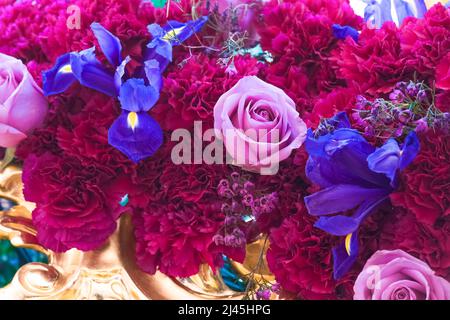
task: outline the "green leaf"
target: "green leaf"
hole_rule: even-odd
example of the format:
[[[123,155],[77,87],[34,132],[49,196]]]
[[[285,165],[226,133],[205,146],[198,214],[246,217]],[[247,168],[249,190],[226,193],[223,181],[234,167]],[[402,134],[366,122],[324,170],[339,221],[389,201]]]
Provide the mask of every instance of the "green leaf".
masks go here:
[[[168,0],[151,0],[151,1],[153,4],[155,8],[162,8],[166,5],[167,1]]]

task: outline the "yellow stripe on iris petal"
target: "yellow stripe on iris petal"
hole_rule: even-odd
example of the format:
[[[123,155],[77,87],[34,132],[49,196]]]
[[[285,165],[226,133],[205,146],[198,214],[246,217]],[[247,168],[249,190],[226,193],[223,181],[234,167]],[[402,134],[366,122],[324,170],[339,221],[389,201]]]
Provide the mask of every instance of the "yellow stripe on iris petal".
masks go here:
[[[138,125],[139,122],[137,113],[135,112],[131,112],[128,114],[127,121],[127,122],[130,128],[134,131],[134,130]]]
[[[184,27],[178,27],[180,28],[173,29],[167,32],[162,39],[166,40],[167,41],[171,40],[175,38],[183,31],[186,26],[182,26]]]
[[[70,64],[66,64],[68,65],[65,65],[59,69],[59,72],[64,73],[72,73],[72,68]]]
[[[351,233],[347,235],[345,239],[345,248],[347,252],[347,253],[350,257],[351,251],[351,246],[350,248],[351,243],[352,233]]]

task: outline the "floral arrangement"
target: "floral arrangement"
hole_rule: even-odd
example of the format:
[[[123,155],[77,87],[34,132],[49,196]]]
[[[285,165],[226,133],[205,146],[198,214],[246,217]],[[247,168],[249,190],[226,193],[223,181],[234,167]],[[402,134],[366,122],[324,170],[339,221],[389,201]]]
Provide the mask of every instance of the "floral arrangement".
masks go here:
[[[231,288],[243,292],[248,299],[267,299],[276,296],[298,299],[450,299],[450,158],[449,119],[450,93],[450,10],[440,3],[427,9],[422,0],[398,13],[398,26],[372,2],[366,9],[366,20],[355,14],[348,0],[274,0],[264,1],[226,0],[110,1],[66,0],[5,1],[0,6],[0,139],[5,164],[13,158],[22,163],[25,198],[37,204],[32,216],[40,245],[59,253],[73,248],[86,251],[98,249],[116,229],[118,219],[124,214],[132,216],[138,266],[149,275],[159,271],[173,277],[192,277],[205,262],[224,277]],[[257,269],[240,278],[230,271],[230,260],[244,262],[247,245],[261,238],[269,250],[262,249],[259,265],[265,259],[277,282],[254,276]]]

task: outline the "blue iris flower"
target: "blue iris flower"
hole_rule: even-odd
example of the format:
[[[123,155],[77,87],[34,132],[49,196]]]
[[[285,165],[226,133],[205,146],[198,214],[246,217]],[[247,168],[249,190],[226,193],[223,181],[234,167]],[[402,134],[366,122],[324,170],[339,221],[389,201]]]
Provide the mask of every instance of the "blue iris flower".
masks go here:
[[[364,0],[367,5],[364,12],[364,19],[372,24],[379,29],[385,21],[394,21],[398,25],[400,25],[406,17],[411,16],[419,18],[423,17],[427,10],[427,8],[424,0]]]
[[[339,279],[351,268],[358,255],[358,229],[363,220],[378,206],[389,198],[389,194],[397,188],[397,173],[413,161],[419,150],[419,143],[415,132],[411,132],[406,138],[402,147],[393,139],[388,140],[382,147],[376,148],[369,144],[359,132],[350,128],[350,124],[345,113],[340,113],[333,118],[328,120],[319,135],[314,135],[310,128],[305,145],[309,156],[306,167],[306,174],[311,181],[323,189],[305,198],[305,205],[310,215],[320,216],[315,226],[331,234],[338,236],[345,236],[345,240],[338,246],[333,248],[334,264],[334,278]],[[353,210],[351,215],[343,214]],[[329,132],[323,132],[325,126]]]
[[[107,30],[97,23],[92,23],[91,28],[94,33],[105,56],[116,71],[115,73],[103,65],[95,56],[95,47],[90,48],[79,52],[73,52],[60,56],[53,67],[43,73],[43,89],[46,96],[57,94],[65,91],[76,81],[85,86],[113,97],[117,97],[121,83],[118,79],[117,72],[124,72],[125,67],[121,55],[122,48],[118,38],[113,35]],[[129,62],[128,56],[124,61]]]
[[[148,113],[158,100],[162,84],[162,73],[172,60],[172,46],[178,45],[198,31],[207,22],[207,17],[203,17],[197,20],[184,23],[170,20],[164,28],[154,23],[148,28],[153,37],[152,41],[148,44],[142,67],[134,75],[138,77],[130,77],[126,71],[126,66],[131,57],[122,58],[122,47],[119,39],[98,23],[91,24],[91,28],[104,55],[112,68],[105,67],[95,56],[95,47],[78,52],[73,52],[60,56],[53,68],[43,73],[44,92],[46,96],[60,93],[66,90],[77,81],[82,85],[116,98],[121,102],[122,113],[111,126],[108,133],[108,140],[111,145],[125,154],[136,163],[143,159],[152,155],[158,150],[163,141],[163,132],[159,125]]]
[[[163,135],[162,130],[157,122],[147,113],[156,103],[159,98],[159,92],[158,88],[151,85],[146,85],[144,79],[131,78],[124,83],[120,89],[119,100],[122,106],[123,112],[110,128],[108,134],[108,140],[110,144],[128,156],[133,161],[137,163],[142,159],[153,155],[163,143]]]
[[[349,26],[342,26],[338,24],[334,24],[332,27],[334,37],[338,39],[339,39],[343,40],[349,36],[356,42],[358,42],[359,34],[357,30]]]
[[[161,70],[164,71],[167,66],[172,60],[172,47],[181,44],[201,29],[207,21],[208,17],[204,16],[196,20],[183,23],[172,20],[168,21],[166,25],[162,27],[157,24],[152,24],[148,26],[148,30],[153,37],[152,41],[148,44],[144,54],[145,60],[155,59],[159,62]]]

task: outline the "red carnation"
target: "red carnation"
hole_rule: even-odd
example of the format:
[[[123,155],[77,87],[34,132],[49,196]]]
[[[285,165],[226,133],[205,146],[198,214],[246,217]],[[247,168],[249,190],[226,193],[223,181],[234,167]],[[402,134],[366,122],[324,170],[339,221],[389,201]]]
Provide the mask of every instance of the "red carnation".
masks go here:
[[[364,92],[374,95],[383,94],[389,92],[396,83],[408,77],[408,70],[405,69],[405,61],[402,52],[398,29],[393,22],[388,22],[383,25],[381,29],[372,29],[364,28],[359,38],[358,43],[349,38],[341,42],[340,49],[335,52],[334,58],[339,67],[338,72],[339,77],[346,80],[348,84],[354,87],[360,92]]]
[[[379,244],[379,250],[390,250],[401,249],[417,257],[428,264],[438,275],[450,280],[450,255],[447,253],[450,252],[450,220],[448,217],[439,219],[433,226],[419,222],[414,213],[401,207],[395,207],[393,211],[389,214],[389,219],[384,224],[382,228],[382,232],[378,234],[376,240]]]
[[[447,54],[450,50],[450,10],[445,8],[442,4],[437,4],[428,11],[423,19],[409,19],[404,24],[401,29],[400,37],[401,41],[401,47],[406,56],[406,62],[407,66],[416,70],[420,78],[425,78],[434,77],[434,71],[436,67]]]
[[[419,222],[432,226],[440,220],[450,218],[450,188],[449,184],[450,160],[450,137],[431,130],[420,136],[420,145],[421,149],[414,162],[407,167],[401,174],[401,186],[397,192],[391,194],[392,203],[396,206],[403,207],[416,217]]]
[[[315,102],[313,110],[308,118],[312,126],[316,128],[321,118],[330,118],[334,115],[341,111],[350,111],[355,108],[357,94],[354,88],[338,88],[328,93],[321,95],[317,101]]]
[[[114,231],[116,227],[116,220],[123,211],[119,206],[121,190],[124,185],[122,181],[117,184],[106,169],[94,163],[82,164],[74,158],[59,157],[47,153],[38,157],[31,155],[25,161],[23,169],[24,193],[26,200],[36,202],[36,208],[33,212],[33,223],[37,230],[37,238],[42,245],[54,251],[59,252],[74,248],[87,251],[98,248]]]
[[[79,97],[87,101],[81,112],[68,116],[67,122],[67,126],[59,126],[56,132],[56,138],[58,146],[66,155],[77,158],[83,163],[95,161],[111,171],[111,175],[118,175],[130,172],[134,167],[133,163],[121,152],[109,145],[108,140],[108,130],[115,119],[119,116],[120,112],[114,100],[102,94],[86,89],[79,93]],[[87,94],[82,94],[87,91]]]
[[[181,199],[182,201],[195,203],[208,198],[209,197],[212,202],[218,197],[216,188],[219,182],[219,177],[226,174],[223,166],[213,165],[200,165],[190,164],[177,165],[173,164],[171,160],[167,158],[167,164],[163,170],[160,180],[161,191],[172,201],[176,199]]]
[[[352,295],[352,283],[347,279],[341,280],[338,285],[333,278],[332,264],[333,266],[331,249],[335,242],[332,237],[326,234],[313,226],[315,218],[309,215],[302,204],[297,204],[297,213],[285,219],[279,228],[272,230],[270,237],[270,245],[267,255],[268,264],[271,271],[275,274],[277,281],[281,284],[284,289],[293,293],[300,299],[350,299]]]
[[[212,238],[216,234],[223,222],[224,218],[219,206],[208,205],[203,206],[173,202],[167,204],[160,203],[152,205],[145,210],[135,210],[133,217],[136,241],[136,256],[138,264],[144,271],[153,274],[158,270],[170,276],[187,277],[198,273],[201,264],[207,263],[214,269],[223,265],[222,254],[226,254],[232,258],[243,261],[243,250],[227,250],[216,245]]]

